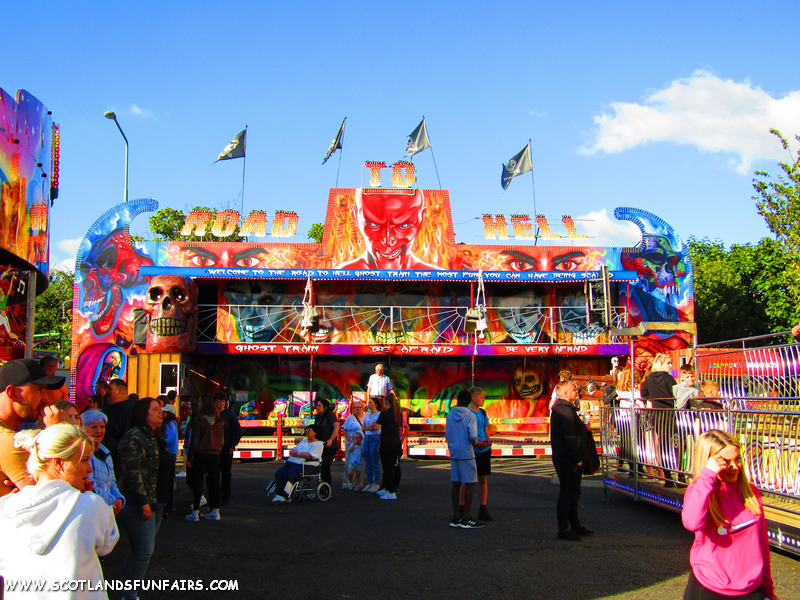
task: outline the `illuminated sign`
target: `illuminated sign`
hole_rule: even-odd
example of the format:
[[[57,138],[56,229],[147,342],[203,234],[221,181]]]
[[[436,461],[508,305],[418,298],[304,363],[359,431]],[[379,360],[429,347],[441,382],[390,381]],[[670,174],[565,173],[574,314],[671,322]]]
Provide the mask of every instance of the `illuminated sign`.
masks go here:
[[[210,225],[210,234],[216,237],[226,237],[232,235],[241,222],[239,211],[229,209],[217,212],[216,217],[208,210],[193,210],[186,217],[180,235],[185,236],[194,235],[201,237],[205,235]],[[289,237],[295,235],[297,231],[299,218],[296,213],[287,211],[276,211],[271,230],[271,235],[275,237]],[[257,210],[250,212],[240,229],[240,235],[247,236],[265,237],[267,233],[266,227],[267,217],[264,211]]]
[[[416,182],[415,166],[413,163],[401,160],[391,165],[391,182],[393,187],[404,188],[410,187]],[[370,179],[369,183],[370,187],[381,187],[381,170],[387,166],[384,161],[367,161],[364,166],[370,170]]]
[[[569,239],[573,241],[587,239],[587,235],[577,233],[573,218],[567,214],[562,217],[562,222],[566,230],[566,235],[552,232],[545,215],[536,215],[536,224],[539,231],[538,238],[545,240]],[[491,240],[508,240],[508,226],[504,215],[498,215],[484,214],[482,218],[485,232],[485,238]],[[527,215],[510,215],[514,238],[521,240],[531,240],[536,239],[536,234],[532,232],[531,218]]]

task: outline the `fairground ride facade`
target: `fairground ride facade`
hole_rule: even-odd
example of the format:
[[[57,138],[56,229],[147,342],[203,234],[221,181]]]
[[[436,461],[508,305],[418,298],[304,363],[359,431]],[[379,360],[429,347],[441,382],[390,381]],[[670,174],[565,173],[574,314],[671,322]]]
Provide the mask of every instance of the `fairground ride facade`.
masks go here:
[[[131,241],[128,226],[137,215],[158,209],[154,199],[134,200],[111,209],[97,219],[81,243],[76,264],[73,324],[73,394],[79,405],[86,402],[97,380],[122,377],[141,397],[177,388],[185,417],[189,397],[226,390],[248,433],[237,451],[240,457],[270,457],[283,450],[289,427],[299,425],[314,395],[334,400],[341,419],[347,415],[353,398],[361,397],[377,364],[383,363],[405,410],[406,451],[412,455],[447,455],[440,433],[444,419],[458,392],[476,385],[486,390],[486,410],[503,442],[492,449],[499,455],[547,454],[548,402],[561,368],[588,379],[608,375],[612,357],[630,357],[631,346],[588,318],[586,284],[608,271],[610,327],[630,327],[642,322],[693,322],[692,265],[685,246],[671,226],[657,216],[635,208],[616,208],[615,218],[637,224],[643,238],[634,248],[587,247],[568,216],[562,245],[536,245],[532,228],[555,239],[543,216],[510,215],[511,228],[503,215],[483,215],[487,238],[500,241],[482,246],[455,243],[448,191],[415,189],[399,176],[394,187],[336,188],[329,191],[322,243],[186,241]],[[188,214],[182,234],[229,236],[241,222],[241,235],[267,237],[267,214],[255,210],[245,217],[229,209],[216,214],[196,211]],[[678,350],[693,345],[685,331],[656,330],[636,339],[634,361],[646,364],[656,352]],[[281,238],[297,231],[297,215],[280,211],[273,219],[272,236]],[[519,243],[504,245],[510,228]]]

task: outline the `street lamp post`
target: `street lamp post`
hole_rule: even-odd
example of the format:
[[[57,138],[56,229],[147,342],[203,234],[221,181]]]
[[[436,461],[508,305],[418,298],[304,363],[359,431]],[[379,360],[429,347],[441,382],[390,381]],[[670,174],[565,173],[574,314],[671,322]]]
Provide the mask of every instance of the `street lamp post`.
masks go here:
[[[129,150],[128,141],[117,119],[116,114],[112,111],[108,111],[104,113],[105,117],[114,121],[116,124],[125,142],[126,147],[125,164],[125,178],[124,201],[126,204],[128,201],[128,152]]]

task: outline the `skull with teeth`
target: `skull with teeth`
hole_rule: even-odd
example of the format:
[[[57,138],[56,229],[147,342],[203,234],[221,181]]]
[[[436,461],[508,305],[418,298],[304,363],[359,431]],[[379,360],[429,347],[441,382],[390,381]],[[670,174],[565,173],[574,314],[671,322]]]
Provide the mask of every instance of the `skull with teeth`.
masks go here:
[[[186,352],[194,350],[196,343],[198,299],[198,291],[195,283],[189,278],[173,275],[160,275],[153,278],[148,289],[143,309],[149,316],[147,328],[146,349],[148,353]]]

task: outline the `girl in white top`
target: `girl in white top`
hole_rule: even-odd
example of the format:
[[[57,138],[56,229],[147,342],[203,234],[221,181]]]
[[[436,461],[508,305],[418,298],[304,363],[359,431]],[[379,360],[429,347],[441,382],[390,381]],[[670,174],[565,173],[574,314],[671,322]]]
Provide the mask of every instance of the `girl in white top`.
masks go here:
[[[0,501],[0,572],[6,580],[34,580],[52,582],[86,581],[84,587],[67,591],[43,590],[38,592],[7,590],[4,597],[8,599],[107,599],[107,594],[103,589],[103,574],[98,557],[110,553],[119,537],[113,511],[99,495],[84,491],[89,486],[89,475],[92,471],[90,459],[94,448],[93,440],[79,427],[65,422],[40,430],[26,430],[15,435],[15,444],[30,452],[26,467],[38,483],[25,487],[15,494],[7,494]]]
[[[363,402],[355,399],[352,403],[351,411],[344,423],[342,429],[346,439],[345,446],[346,450],[345,459],[345,465],[349,465],[350,457],[350,447],[353,443],[353,435],[358,432],[364,433],[363,427],[364,423],[364,409]],[[355,487],[348,477],[348,470],[346,466],[343,474],[342,489],[354,489]],[[357,489],[361,489],[360,485]]]

